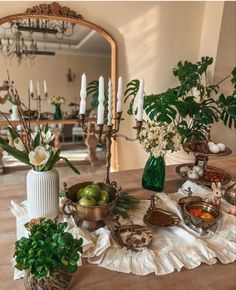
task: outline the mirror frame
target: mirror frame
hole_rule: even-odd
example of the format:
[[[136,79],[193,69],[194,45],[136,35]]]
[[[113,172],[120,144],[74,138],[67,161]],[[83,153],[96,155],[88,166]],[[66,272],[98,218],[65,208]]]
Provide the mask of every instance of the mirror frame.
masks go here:
[[[38,18],[64,21],[84,26],[92,29],[96,31],[106,40],[110,43],[111,47],[111,78],[113,86],[113,93],[112,97],[113,101],[113,112],[115,115],[116,105],[116,93],[117,79],[117,45],[115,41],[111,35],[105,30],[101,27],[95,24],[84,19],[81,14],[78,13],[65,6],[61,6],[58,2],[53,2],[51,3],[45,3],[37,5],[27,9],[24,13],[15,14],[7,16],[0,18],[0,25],[4,24],[4,23],[20,19],[36,19]],[[114,171],[118,171],[118,152],[117,143],[115,140],[112,145],[112,151],[111,166]]]

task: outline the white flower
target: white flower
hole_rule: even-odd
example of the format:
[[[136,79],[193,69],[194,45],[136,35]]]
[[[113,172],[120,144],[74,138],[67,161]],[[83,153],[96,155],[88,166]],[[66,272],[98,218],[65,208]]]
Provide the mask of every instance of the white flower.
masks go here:
[[[30,163],[35,166],[44,165],[48,160],[50,156],[49,152],[46,151],[44,147],[40,146],[39,146],[35,148],[33,152],[32,150],[29,154]]]
[[[49,129],[46,134],[43,132],[42,131],[42,136],[43,140],[46,144],[50,143],[54,138],[55,137]]]
[[[21,137],[16,137],[18,138],[14,139],[14,145],[17,150],[22,151],[26,151],[25,145],[24,144],[20,138]]]

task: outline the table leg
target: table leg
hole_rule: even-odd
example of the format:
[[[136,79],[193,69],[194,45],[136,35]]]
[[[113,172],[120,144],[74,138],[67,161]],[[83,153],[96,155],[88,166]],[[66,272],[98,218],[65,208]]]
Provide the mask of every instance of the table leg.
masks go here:
[[[54,140],[54,146],[57,148],[61,148],[60,138],[61,134],[60,130],[56,130],[53,132],[55,137]]]

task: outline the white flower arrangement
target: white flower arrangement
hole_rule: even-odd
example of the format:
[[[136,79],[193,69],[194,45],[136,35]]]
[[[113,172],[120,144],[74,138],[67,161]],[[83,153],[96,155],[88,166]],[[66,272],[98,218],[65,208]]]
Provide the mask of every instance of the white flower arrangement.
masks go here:
[[[9,121],[10,126],[8,128],[10,134],[13,140],[14,147],[11,147],[8,142],[0,137],[0,145],[4,150],[17,159],[22,162],[26,164],[31,166],[35,171],[48,171],[54,168],[55,164],[61,159],[65,161],[68,166],[76,173],[79,174],[79,171],[64,157],[60,156],[61,150],[58,148],[54,148],[50,143],[54,138],[54,134],[49,130],[47,125],[35,133],[30,133],[30,127],[25,127],[27,135],[27,137],[23,139],[22,137],[15,127],[13,127]],[[27,126],[27,122],[24,122],[25,126]]]
[[[177,151],[181,149],[181,138],[179,134],[175,125],[151,121],[147,121],[143,123],[143,128],[139,135],[139,140],[146,152],[150,153],[155,157],[162,157],[168,152],[172,152]]]
[[[60,105],[65,103],[65,98],[61,96],[51,96],[49,100],[49,103],[53,105]]]
[[[55,165],[59,160],[63,160],[75,173],[79,174],[79,170],[70,163],[65,157],[60,156],[61,152],[60,148],[54,148],[51,143],[54,138],[54,134],[48,129],[48,125],[43,126],[42,129],[38,124],[39,130],[36,132],[32,132],[30,125],[30,120],[26,120],[24,116],[21,99],[16,89],[11,89],[10,92],[14,96],[18,108],[21,125],[24,129],[24,136],[17,130],[17,126],[14,126],[4,113],[0,111],[9,124],[8,129],[10,135],[13,141],[14,146],[10,146],[8,142],[4,139],[0,137],[0,147],[8,153],[23,163],[32,167],[36,171],[48,171],[53,169]],[[65,102],[65,99],[62,97],[52,97],[51,99],[53,104],[61,104]]]

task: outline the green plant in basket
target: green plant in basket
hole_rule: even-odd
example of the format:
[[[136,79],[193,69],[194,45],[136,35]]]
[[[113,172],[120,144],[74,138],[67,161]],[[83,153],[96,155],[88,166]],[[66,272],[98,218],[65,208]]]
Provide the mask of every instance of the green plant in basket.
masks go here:
[[[64,288],[52,288],[55,286],[49,286],[59,284],[68,283],[72,276],[71,273],[74,273],[78,267],[77,263],[83,251],[82,248],[83,242],[82,238],[78,239],[74,239],[70,233],[65,232],[68,223],[61,223],[51,220],[45,220],[40,223],[33,225],[30,231],[28,238],[23,237],[16,242],[14,255],[16,263],[15,267],[20,270],[26,270],[25,282],[29,289],[67,289],[66,284]],[[61,278],[61,282],[57,280]]]

